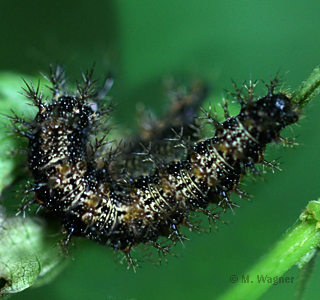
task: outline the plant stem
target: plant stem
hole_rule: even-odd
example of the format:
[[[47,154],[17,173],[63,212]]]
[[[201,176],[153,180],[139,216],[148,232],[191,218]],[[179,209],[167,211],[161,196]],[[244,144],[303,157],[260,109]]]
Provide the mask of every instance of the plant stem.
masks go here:
[[[317,228],[317,220],[312,217],[314,213],[307,211],[306,213],[301,215],[300,220],[296,222],[277,244],[274,247],[269,254],[268,254],[250,270],[244,273],[246,275],[239,276],[237,282],[233,288],[228,290],[225,294],[220,297],[219,300],[230,300],[228,299],[238,300],[242,299],[251,300],[257,299],[270,287],[279,283],[283,279],[285,283],[293,283],[295,278],[291,277],[283,277],[280,281],[279,277],[284,275],[286,271],[290,269],[294,265],[315,249],[320,242],[320,232]]]
[[[292,103],[296,104],[299,109],[301,109],[305,106],[315,97],[319,94],[320,90],[320,66],[317,66],[313,71],[310,76],[306,79],[294,93],[291,99]]]

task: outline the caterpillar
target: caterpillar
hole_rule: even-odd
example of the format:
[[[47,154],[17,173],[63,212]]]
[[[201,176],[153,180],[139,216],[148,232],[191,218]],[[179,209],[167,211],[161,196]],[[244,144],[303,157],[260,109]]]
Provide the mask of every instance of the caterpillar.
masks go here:
[[[78,84],[75,94],[65,92],[65,80],[63,68],[57,67],[47,79],[51,82],[52,100],[45,104],[40,87],[36,87],[31,83],[26,83],[24,93],[38,109],[35,119],[27,122],[13,117],[17,131],[29,140],[28,166],[34,180],[32,203],[36,203],[59,219],[67,236],[66,245],[72,236],[82,237],[123,252],[126,256],[130,264],[134,266],[130,251],[139,244],[151,244],[165,255],[168,249],[159,242],[162,238],[174,241],[183,239],[179,229],[183,226],[194,227],[189,220],[191,212],[202,212],[215,222],[219,219],[222,212],[236,205],[229,197],[233,191],[241,196],[246,194],[239,189],[241,179],[248,169],[255,171],[255,165],[261,163],[272,167],[273,165],[264,159],[266,145],[273,142],[287,142],[280,135],[281,130],[299,120],[300,110],[291,104],[289,96],[284,93],[275,92],[280,78],[270,79],[270,83],[266,85],[268,91],[266,96],[255,99],[254,90],[256,83],[249,83],[245,96],[235,85],[236,92],[232,94],[241,106],[240,114],[229,117],[227,103],[224,108],[226,118],[225,122],[219,122],[207,111],[205,117],[215,130],[214,135],[210,138],[195,141],[191,139],[182,157],[166,162],[157,159],[155,155],[148,153],[154,164],[154,169],[147,174],[136,174],[132,171],[123,170],[133,160],[125,157],[137,147],[134,142],[129,151],[120,150],[118,157],[110,148],[106,151],[107,135],[94,139],[100,129],[106,129],[101,120],[111,111],[111,107],[104,108],[101,104],[110,82],[101,87],[97,87],[97,81],[93,79],[93,69],[83,75],[83,82]],[[190,120],[183,124],[186,128],[191,122],[194,129],[196,122]],[[156,134],[147,139],[143,142],[155,140]],[[207,92],[200,92],[199,98],[204,98]],[[164,132],[171,127],[170,121],[166,128],[160,132]],[[17,123],[25,125],[23,131]],[[182,140],[186,135],[178,134]],[[213,203],[214,209],[209,208]],[[176,116],[185,114],[180,112]]]

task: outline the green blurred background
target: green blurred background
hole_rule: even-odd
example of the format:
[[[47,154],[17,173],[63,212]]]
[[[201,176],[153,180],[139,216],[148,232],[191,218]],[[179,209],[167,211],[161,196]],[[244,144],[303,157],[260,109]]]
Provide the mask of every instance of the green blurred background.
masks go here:
[[[225,89],[232,90],[231,78],[239,84],[246,79],[266,79],[280,70],[280,74],[285,74],[285,83],[294,90],[320,62],[320,1],[211,1],[207,0],[193,1],[184,0],[138,1],[30,1],[0,1],[0,71],[12,71],[27,76],[38,76],[39,71],[47,72],[49,63],[64,63],[69,78],[79,77],[79,69],[86,70],[96,63],[96,74],[101,75],[111,71],[117,81],[112,93],[119,104],[116,114],[118,121],[129,125],[133,122],[136,103],[142,102],[158,111],[162,109],[165,97],[161,88],[161,81],[165,76],[172,75],[186,79],[201,78],[210,82],[212,90],[210,97],[211,104],[222,98]],[[232,286],[229,279],[232,274],[240,276],[264,254],[296,220],[308,201],[320,197],[320,162],[318,158],[320,142],[320,117],[320,99],[315,99],[304,111],[305,118],[298,123],[302,126],[293,126],[293,134],[301,145],[291,150],[273,146],[267,153],[267,160],[279,158],[283,171],[264,175],[267,182],[258,179],[254,184],[247,180],[245,190],[254,195],[253,201],[239,200],[240,208],[224,216],[224,220],[231,221],[229,225],[219,224],[219,231],[209,234],[189,234],[191,241],[185,243],[185,247],[177,246],[172,250],[182,256],[177,259],[170,256],[168,265],[164,264],[159,268],[148,262],[142,263],[136,275],[118,262],[112,250],[86,241],[77,242],[73,254],[74,259],[60,276],[46,286],[36,289],[29,289],[12,299],[213,299]],[[294,284],[280,284],[271,288],[261,299],[292,299]],[[317,267],[308,288],[306,299],[318,299],[320,267]],[[298,270],[295,266],[286,276],[297,276]]]

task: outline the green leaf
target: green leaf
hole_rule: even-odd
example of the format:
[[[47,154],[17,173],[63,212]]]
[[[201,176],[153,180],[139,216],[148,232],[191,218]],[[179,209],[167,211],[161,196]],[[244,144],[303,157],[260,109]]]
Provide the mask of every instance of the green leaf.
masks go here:
[[[13,127],[7,116],[13,116],[12,109],[19,117],[31,115],[34,115],[34,107],[30,106],[26,98],[17,92],[21,90],[23,83],[21,75],[7,72],[1,72],[0,77],[0,137],[0,194],[2,193],[4,188],[13,182],[13,181],[19,174],[19,170],[18,165],[21,158],[17,153],[22,149],[21,144],[25,142],[15,136],[13,138]]]
[[[57,243],[57,239],[48,238],[49,234],[44,223],[34,221],[30,218],[15,217],[7,218],[1,211],[0,220],[1,224],[0,231],[0,276],[1,280],[0,285],[0,299],[8,296],[8,294],[20,292],[34,284],[40,285],[52,280],[62,269],[65,265],[66,261],[60,251],[59,247],[54,247],[54,242]]]

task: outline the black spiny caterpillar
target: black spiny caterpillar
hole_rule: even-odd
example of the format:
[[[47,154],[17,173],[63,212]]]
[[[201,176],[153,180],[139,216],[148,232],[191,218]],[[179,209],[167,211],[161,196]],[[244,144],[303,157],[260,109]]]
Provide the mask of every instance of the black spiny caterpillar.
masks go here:
[[[65,80],[61,69],[57,68],[56,72],[51,71],[53,98],[48,104],[44,103],[39,88],[35,89],[32,84],[27,85],[25,95],[32,100],[39,110],[33,122],[24,122],[27,130],[15,129],[29,139],[28,165],[34,179],[34,201],[59,218],[64,230],[68,235],[67,241],[73,236],[83,237],[124,252],[132,265],[130,253],[131,249],[141,243],[154,245],[159,251],[167,252],[167,247],[162,247],[159,242],[160,236],[173,240],[181,238],[179,228],[183,225],[192,226],[188,220],[191,211],[201,211],[214,220],[218,219],[221,212],[235,204],[228,199],[231,192],[243,193],[237,187],[247,168],[254,170],[257,163],[271,164],[264,160],[265,147],[269,142],[281,141],[280,132],[285,127],[298,121],[300,113],[291,103],[287,94],[274,92],[278,83],[278,78],[273,79],[268,86],[268,94],[256,101],[253,96],[254,83],[247,87],[247,96],[243,96],[237,88],[234,97],[241,103],[241,111],[237,116],[229,117],[225,108],[227,119],[222,123],[218,122],[207,113],[207,119],[216,128],[215,135],[211,138],[193,143],[187,150],[183,158],[166,163],[156,162],[153,170],[149,175],[131,176],[124,171],[126,164],[134,165],[129,157],[128,162],[123,162],[124,157],[128,157],[128,151],[123,151],[118,155],[112,155],[111,150],[101,151],[105,136],[93,143],[91,138],[96,134],[101,118],[106,112],[98,102],[104,89],[94,90],[96,82],[92,78],[92,72],[86,73],[83,84],[78,84],[76,94],[61,94]],[[208,210],[209,204],[215,204],[215,210]],[[116,164],[111,163],[111,159],[118,160]],[[189,120],[184,125],[188,125],[194,121]],[[194,123],[193,128],[197,129],[198,124]],[[126,178],[120,183],[121,176]],[[205,92],[198,96],[205,97]],[[100,157],[103,152],[106,158]]]

